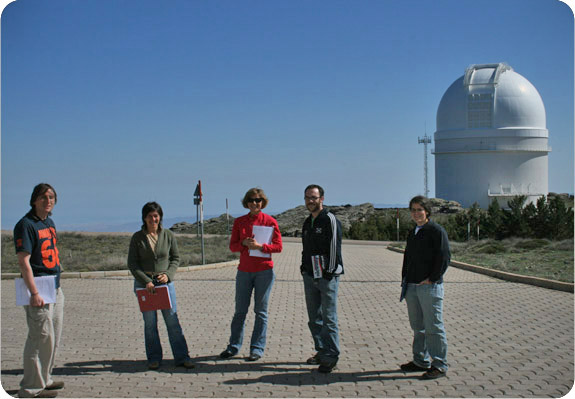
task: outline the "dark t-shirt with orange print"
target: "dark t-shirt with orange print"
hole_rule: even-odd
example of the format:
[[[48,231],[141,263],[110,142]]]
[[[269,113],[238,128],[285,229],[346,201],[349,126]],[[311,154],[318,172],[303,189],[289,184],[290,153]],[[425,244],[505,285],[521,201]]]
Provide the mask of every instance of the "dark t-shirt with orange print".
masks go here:
[[[39,219],[35,214],[29,211],[16,225],[14,229],[14,240],[16,252],[25,252],[30,254],[30,263],[34,276],[41,276],[56,275],[56,288],[60,287],[60,274],[61,270],[57,245],[57,236],[54,221],[49,217],[44,220]]]

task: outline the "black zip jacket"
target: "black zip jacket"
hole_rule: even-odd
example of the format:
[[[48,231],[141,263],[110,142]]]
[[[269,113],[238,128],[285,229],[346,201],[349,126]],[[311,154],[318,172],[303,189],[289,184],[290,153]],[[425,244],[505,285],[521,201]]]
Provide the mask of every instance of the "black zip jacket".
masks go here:
[[[415,235],[415,229],[410,232],[407,239],[407,243],[404,255],[402,271],[402,281],[409,283],[419,283],[426,279],[434,283],[442,283],[444,274],[450,262],[450,251],[448,237],[444,228],[438,224],[430,220]]]
[[[312,260],[312,256],[321,255],[325,257],[327,267],[324,272],[324,277],[330,278],[330,276],[344,274],[341,250],[342,232],[340,221],[331,213],[324,208],[314,220],[312,226],[312,218],[311,214],[305,221],[302,230],[302,242],[303,246],[301,270],[302,274],[306,273],[313,276]]]

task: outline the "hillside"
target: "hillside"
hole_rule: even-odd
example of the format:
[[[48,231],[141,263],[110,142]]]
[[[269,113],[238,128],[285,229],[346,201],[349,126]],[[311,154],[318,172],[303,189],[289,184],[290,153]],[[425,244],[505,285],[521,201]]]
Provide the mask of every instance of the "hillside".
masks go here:
[[[324,206],[336,216],[341,221],[344,232],[348,230],[354,222],[361,222],[366,220],[370,216],[374,214],[383,215],[395,215],[397,208],[375,208],[370,202],[358,205],[342,205],[336,206],[326,205]],[[301,228],[305,219],[309,214],[304,205],[301,205],[276,215],[272,215],[278,222],[283,237],[297,237],[301,232]],[[223,214],[218,217],[209,219],[204,221],[204,233],[209,234],[227,234],[226,214]],[[464,210],[457,202],[438,199],[432,199],[433,207],[433,213],[456,213]],[[170,229],[176,233],[197,233],[197,223],[180,222],[173,225]],[[229,220],[230,231],[233,224],[234,218],[230,215]]]

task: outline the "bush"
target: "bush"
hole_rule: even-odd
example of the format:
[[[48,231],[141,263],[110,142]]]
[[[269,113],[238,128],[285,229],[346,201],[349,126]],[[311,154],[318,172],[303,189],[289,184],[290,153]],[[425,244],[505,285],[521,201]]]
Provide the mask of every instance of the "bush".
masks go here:
[[[525,239],[527,240],[522,240],[517,242],[514,246],[515,248],[529,250],[541,248],[548,246],[551,242],[549,240],[543,239]]]
[[[552,250],[563,251],[573,251],[574,249],[574,241],[569,239],[567,240],[558,241],[551,243],[551,244],[549,248]]]
[[[537,201],[537,206],[530,203],[526,205],[527,197],[523,196],[514,197],[508,203],[508,209],[501,208],[495,198],[487,210],[482,210],[475,204],[463,212],[455,214],[439,214],[431,215],[433,219],[444,227],[451,242],[487,238],[500,240],[513,237],[553,240],[574,239],[574,213],[570,203],[561,197],[552,195],[548,197],[542,196]],[[391,210],[384,216],[372,216],[363,221],[353,223],[346,233],[346,238],[361,240],[397,240],[395,210]],[[400,209],[400,240],[404,240],[415,225],[411,220],[408,209]],[[535,241],[527,243],[522,243],[526,248],[516,248],[519,250],[533,248],[545,247],[544,241]],[[499,249],[486,247],[484,251],[496,251]]]
[[[473,247],[472,251],[476,253],[491,254],[502,253],[507,252],[507,248],[502,242],[489,240],[489,241],[483,244]]]

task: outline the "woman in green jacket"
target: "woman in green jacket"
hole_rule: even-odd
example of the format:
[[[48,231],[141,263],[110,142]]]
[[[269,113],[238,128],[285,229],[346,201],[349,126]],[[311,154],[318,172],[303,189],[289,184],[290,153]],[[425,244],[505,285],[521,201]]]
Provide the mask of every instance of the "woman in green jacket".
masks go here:
[[[173,281],[180,261],[176,239],[173,233],[169,230],[162,228],[163,210],[157,202],[147,202],[142,209],[143,228],[134,234],[131,239],[128,257],[128,267],[135,278],[134,289],[144,288],[148,290],[150,294],[155,294],[155,285],[167,285],[172,305],[172,309],[165,309],[161,310],[167,329],[170,343],[176,366],[190,368],[194,367],[188,353],[188,348],[177,314],[175,290]],[[156,311],[142,311],[145,328],[145,342],[148,368],[154,370],[160,367],[162,359],[162,349],[158,332]]]

